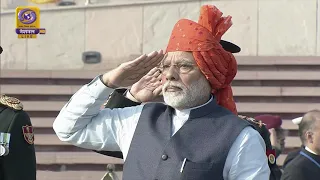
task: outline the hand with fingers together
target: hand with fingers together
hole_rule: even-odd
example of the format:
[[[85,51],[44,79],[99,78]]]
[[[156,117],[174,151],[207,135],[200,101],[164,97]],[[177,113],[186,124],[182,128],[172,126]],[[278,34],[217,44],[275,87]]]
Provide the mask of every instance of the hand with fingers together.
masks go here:
[[[162,91],[161,74],[159,69],[156,67],[152,69],[145,75],[139,81],[132,85],[131,89],[130,90],[131,95],[138,101],[141,102],[149,102],[157,100],[157,101],[161,101],[160,96],[160,95]]]
[[[123,63],[121,65],[114,69],[104,74],[102,78],[103,83],[109,87],[114,88],[123,87],[127,87],[132,85],[138,81],[152,69],[158,65],[161,61],[163,59],[164,55],[162,50],[158,51],[155,51],[147,55],[143,55],[135,59],[135,60]]]

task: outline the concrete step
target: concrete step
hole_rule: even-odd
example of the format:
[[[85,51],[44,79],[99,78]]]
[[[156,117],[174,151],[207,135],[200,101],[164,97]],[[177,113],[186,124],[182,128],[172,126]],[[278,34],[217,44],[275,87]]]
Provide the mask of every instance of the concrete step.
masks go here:
[[[55,117],[31,117],[31,121],[33,125],[34,128],[52,128]]]
[[[255,65],[264,66],[284,65],[297,66],[303,66],[301,65],[307,66],[311,66],[320,65],[320,57],[318,56],[313,56],[307,57],[305,56],[301,57],[283,56],[279,57],[271,56],[236,56],[236,58],[238,65],[242,66],[246,65],[247,66],[257,66]]]
[[[313,97],[320,96],[320,87],[288,87],[284,86],[280,87],[260,86],[232,86],[234,96],[252,96],[275,97]],[[54,96],[62,95],[66,95],[70,96],[80,89],[82,85],[0,85],[0,92],[4,94],[15,96],[16,95],[24,96],[39,95],[45,96],[56,95]]]
[[[39,170],[41,171],[37,171],[37,180],[98,180],[102,179],[102,178],[106,172],[107,171],[93,171],[95,170],[89,171],[86,170],[82,171],[47,171]],[[117,177],[120,179],[122,179],[122,172],[116,172]]]
[[[43,128],[52,128],[52,127],[55,117],[31,117],[32,125],[33,123],[34,128],[38,129]],[[292,123],[292,121],[288,119],[283,119],[282,126],[284,129],[291,130],[298,130],[298,126]]]
[[[106,71],[81,70],[61,71],[56,70],[52,71],[46,70],[1,70],[0,75],[1,78],[9,78],[14,79],[12,78],[32,79],[92,79],[100,74],[106,73],[104,72]]]
[[[61,141],[60,140],[55,134],[39,134],[35,133],[34,137],[35,137],[34,145],[35,143],[35,145],[48,146],[71,146],[71,144]]]
[[[237,107],[239,113],[258,113],[262,114],[269,113],[304,113],[311,110],[320,108],[320,103],[262,103],[264,102],[259,103],[241,102],[240,103],[236,103]]]
[[[88,80],[92,79],[100,74],[105,72],[89,71],[36,71],[6,70],[1,70],[0,74],[1,79],[88,79]],[[236,76],[235,80],[310,80],[319,80],[320,75],[320,71],[315,70],[309,71],[304,70],[300,71],[294,70],[281,71],[273,70],[267,70],[263,71],[259,70],[257,71],[253,69],[251,70],[247,70],[239,71]]]
[[[111,157],[102,155],[91,151],[87,151],[89,152],[37,152],[36,155],[37,160],[37,164],[45,165],[54,164],[64,165],[81,164],[97,164],[101,165],[114,164],[123,164],[123,160],[121,159]]]
[[[302,72],[296,71],[279,71],[269,70],[263,71],[247,70],[245,71],[239,71],[235,77],[235,81],[240,80],[252,81],[253,80],[271,80],[276,81],[291,80],[296,81],[300,80],[309,81],[320,81],[320,71],[300,71]]]
[[[298,125],[293,124],[292,120],[285,119],[284,118],[282,122],[282,126],[284,129],[291,130],[298,130]]]
[[[236,104],[239,113],[304,113],[311,110],[315,109],[320,108],[320,103],[289,103],[281,102],[277,103],[251,102],[237,102]],[[62,108],[67,102],[65,101],[24,101],[23,103],[25,111],[39,111],[37,112],[44,111],[60,111]]]
[[[37,95],[71,95],[75,93],[76,91],[80,89],[81,85],[1,85],[0,88],[0,92],[4,94],[11,95]]]
[[[71,144],[64,142],[60,141],[58,137],[54,134],[35,134],[35,145],[48,146],[72,146]],[[291,148],[300,147],[301,146],[301,142],[299,137],[292,136],[287,136],[289,137],[286,137],[286,146],[287,148]]]

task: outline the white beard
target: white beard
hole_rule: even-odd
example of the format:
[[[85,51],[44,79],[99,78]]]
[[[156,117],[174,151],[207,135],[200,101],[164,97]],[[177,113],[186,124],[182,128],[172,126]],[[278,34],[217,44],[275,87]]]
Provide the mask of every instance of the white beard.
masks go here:
[[[207,80],[204,77],[193,83],[188,87],[185,86],[180,83],[172,82],[172,81],[165,84],[164,85],[162,89],[164,101],[166,104],[174,108],[179,109],[185,109],[193,107],[194,107],[201,104],[199,103],[205,100],[205,99],[211,91],[211,88]],[[181,91],[173,92],[166,92],[165,90],[169,85],[178,87],[182,89]]]

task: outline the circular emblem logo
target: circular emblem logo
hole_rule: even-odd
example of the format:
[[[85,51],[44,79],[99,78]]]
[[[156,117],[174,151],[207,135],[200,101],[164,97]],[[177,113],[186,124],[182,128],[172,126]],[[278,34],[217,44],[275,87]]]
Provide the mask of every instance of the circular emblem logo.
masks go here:
[[[271,153],[268,157],[270,163],[273,164],[275,163],[275,156],[272,154]]]
[[[36,18],[36,14],[33,10],[29,9],[23,9],[19,11],[18,16],[19,21],[24,24],[31,24],[36,21],[37,17]]]

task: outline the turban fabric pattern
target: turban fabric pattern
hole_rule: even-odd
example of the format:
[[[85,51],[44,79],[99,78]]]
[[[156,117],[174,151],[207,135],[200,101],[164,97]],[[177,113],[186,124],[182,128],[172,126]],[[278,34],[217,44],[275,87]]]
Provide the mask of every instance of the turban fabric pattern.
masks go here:
[[[228,109],[235,114],[237,114],[236,105],[234,101],[231,86],[230,84],[234,78],[237,72],[237,64],[235,58],[232,53],[225,51],[219,43],[223,35],[232,25],[231,16],[222,17],[222,12],[214,6],[209,5],[205,5],[201,7],[198,23],[187,19],[182,19],[177,22],[174,27],[171,35],[169,41],[166,51],[167,52],[181,51],[192,52],[195,60],[199,68],[211,85],[212,91],[216,98],[218,104]]]

